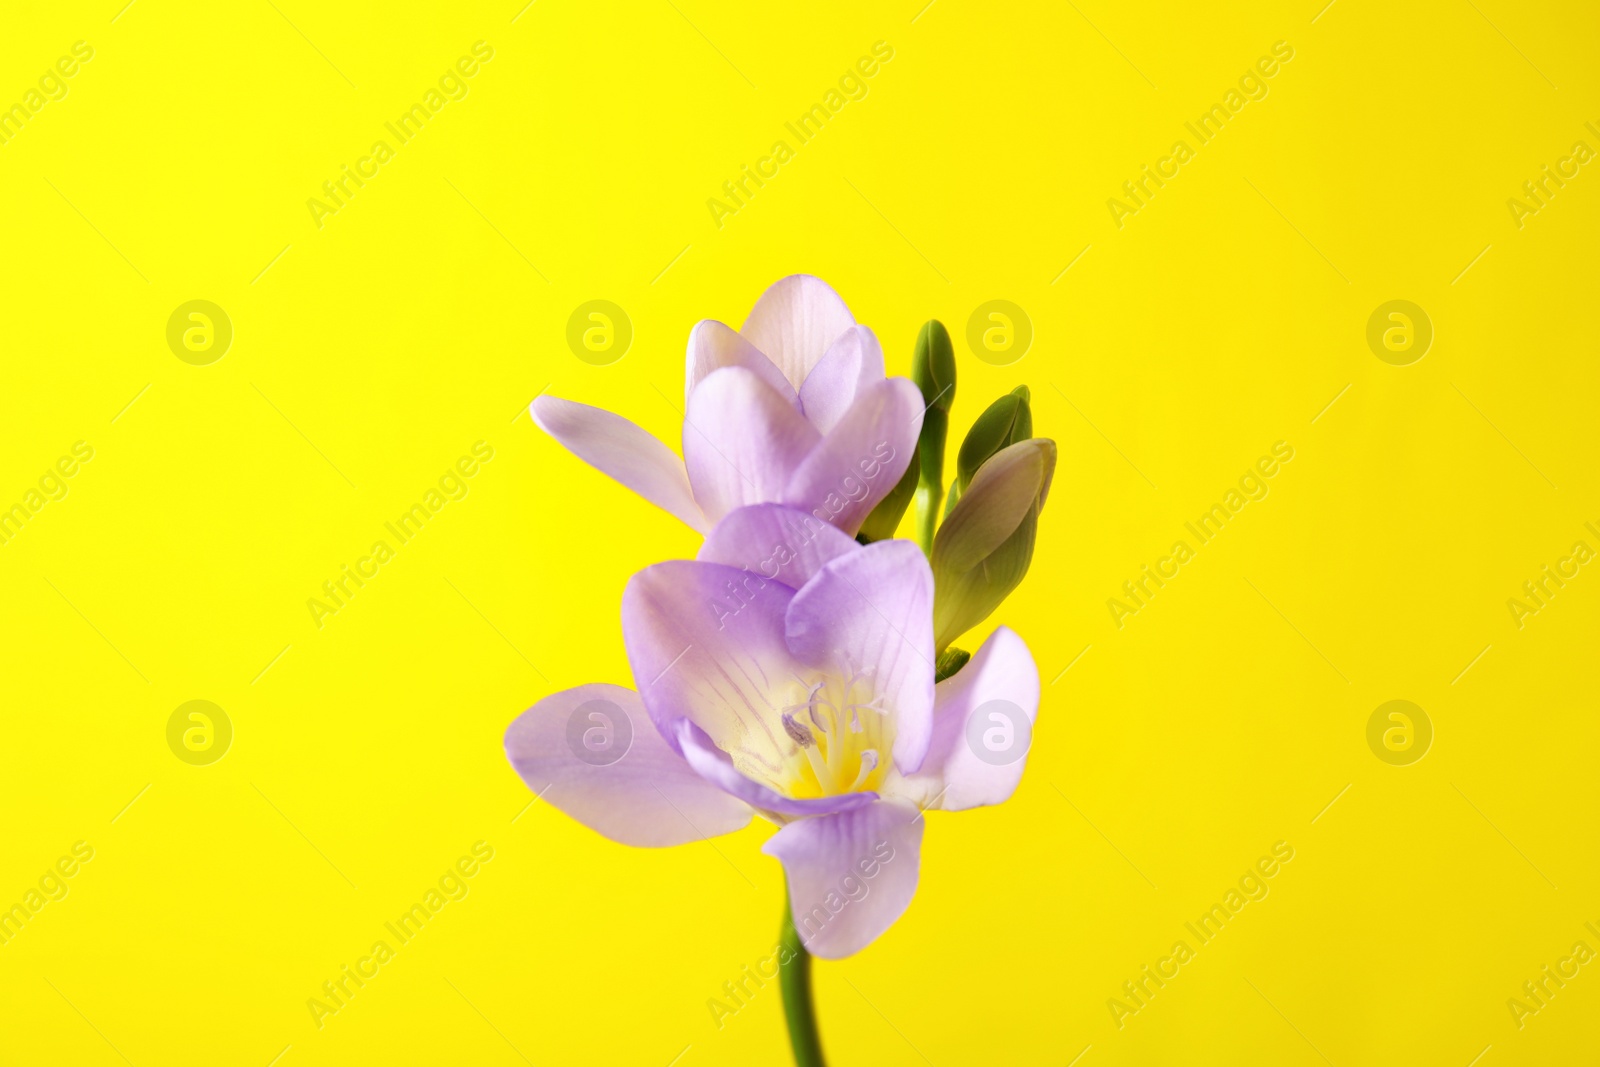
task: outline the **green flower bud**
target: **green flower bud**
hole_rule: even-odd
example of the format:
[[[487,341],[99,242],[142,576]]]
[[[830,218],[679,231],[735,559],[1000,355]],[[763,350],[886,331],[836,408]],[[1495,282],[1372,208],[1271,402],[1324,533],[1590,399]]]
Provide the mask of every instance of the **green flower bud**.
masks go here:
[[[956,369],[953,345],[947,330],[938,320],[929,320],[919,333],[912,365],[912,380],[918,385],[926,405],[918,445],[919,480],[915,489],[917,540],[930,553],[943,490],[943,468],[948,429],[948,415],[955,397]]]
[[[938,655],[937,660],[935,678],[936,682],[942,681],[960,671],[971,658],[971,653],[956,647],[950,647]]]
[[[925,405],[948,414],[954,401],[956,378],[956,369],[953,345],[947,329],[937,320],[929,320],[920,331],[915,348],[911,377],[922,392]]]
[[[1050,439],[1028,439],[1001,449],[981,465],[934,538],[931,563],[935,581],[934,620],[936,648],[942,652],[952,641],[987,618],[1022,580],[1031,563],[1039,513],[1047,497],[1056,461],[1056,447]]]
[[[880,501],[864,522],[856,539],[864,544],[893,538],[906,509],[909,505],[916,490],[920,473],[920,465],[914,456],[901,479],[884,499]]]
[[[952,498],[964,492],[983,463],[1003,449],[1032,436],[1030,395],[1025,385],[993,402],[974,422],[959,450],[955,486],[952,490]]]

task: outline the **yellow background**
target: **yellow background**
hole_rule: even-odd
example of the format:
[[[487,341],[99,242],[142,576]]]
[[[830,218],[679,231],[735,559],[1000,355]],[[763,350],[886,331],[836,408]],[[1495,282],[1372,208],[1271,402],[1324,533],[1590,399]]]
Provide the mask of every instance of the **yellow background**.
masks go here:
[[[1593,1054],[1600,972],[1592,962],[1519,1031],[1505,1003],[1600,923],[1594,671],[1600,577],[1592,563],[1519,631],[1505,603],[1600,522],[1593,311],[1600,178],[1593,163],[1519,230],[1505,202],[1600,123],[1593,5],[1480,1],[1200,4],[736,3],[709,0],[361,5],[102,1],[8,6],[0,39],[0,103],[18,99],[79,39],[96,54],[1,152],[0,502],[9,507],[79,439],[96,454],[0,553],[5,677],[0,902],[18,901],[77,840],[96,854],[0,953],[0,1059],[17,1064],[679,1063],[780,1063],[788,1055],[775,986],[717,1029],[705,1002],[774,943],[783,885],[761,829],[659,853],[616,847],[530,797],[500,751],[509,720],[546,693],[595,679],[628,684],[617,602],[632,571],[695,550],[695,535],[564,453],[524,413],[540,390],[615,409],[673,441],[688,328],[705,316],[738,323],[766,284],[796,270],[830,280],[904,372],[918,325],[938,316],[959,339],[956,436],[990,399],[1023,382],[1061,457],[1031,576],[997,615],[1031,643],[1046,689],[1023,786],[1004,807],[928,818],[920,891],[905,918],[863,954],[817,967],[822,1029],[835,1064],[1019,1063],[1562,1064]],[[496,850],[470,887],[319,1031],[305,1004],[480,839]],[[1105,605],[1279,439],[1296,457],[1147,607],[1118,630]],[[495,458],[357,597],[317,629],[305,604],[480,439]],[[1295,860],[1121,1030],[1105,1005],[1280,839]],[[1117,229],[1105,204],[1281,39],[1295,59],[1139,213]],[[322,229],[305,205],[480,39],[495,58]],[[881,39],[895,57],[720,230],[704,204]],[[998,297],[1026,308],[1037,336],[1021,363],[981,364],[962,341],[971,310]],[[596,297],[625,307],[636,337],[620,363],[584,365],[563,340],[570,311]],[[1398,297],[1426,308],[1437,338],[1414,366],[1380,363],[1364,341],[1372,309]],[[1386,766],[1364,740],[1372,709],[1396,697],[1423,707],[1437,735],[1421,763]],[[191,367],[166,347],[167,316],[191,298],[226,308],[236,337],[219,363]],[[193,768],[166,747],[167,717],[191,698],[225,708],[236,736],[221,762]]]

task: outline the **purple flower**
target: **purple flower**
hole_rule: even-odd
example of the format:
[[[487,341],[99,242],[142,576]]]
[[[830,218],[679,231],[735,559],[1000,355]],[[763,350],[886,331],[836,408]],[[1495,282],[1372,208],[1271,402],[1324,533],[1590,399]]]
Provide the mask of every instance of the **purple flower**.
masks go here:
[[[711,531],[696,560],[655,564],[632,577],[623,597],[623,630],[637,693],[612,685],[587,685],[548,696],[519,717],[506,732],[507,755],[525,782],[553,805],[614,841],[637,846],[666,846],[733,832],[758,814],[781,826],[762,849],[785,867],[795,924],[810,953],[827,958],[845,957],[870,944],[904,912],[916,888],[924,809],[961,810],[1007,800],[1020,781],[1039,696],[1038,670],[1020,637],[998,627],[959,673],[935,685],[932,571],[916,544],[895,539],[860,547],[845,533],[798,509],[767,504],[734,510]],[[632,740],[617,756],[603,753],[625,731]]]
[[[574,454],[703,533],[735,508],[756,503],[782,503],[809,512],[851,534],[896,483],[912,459],[922,419],[921,391],[907,378],[886,379],[882,351],[872,331],[856,323],[841,298],[819,278],[795,274],[778,281],[760,297],[739,333],[714,319],[698,322],[689,335],[682,458],[638,426],[610,412],[547,395],[537,398],[530,409],[533,419]]]

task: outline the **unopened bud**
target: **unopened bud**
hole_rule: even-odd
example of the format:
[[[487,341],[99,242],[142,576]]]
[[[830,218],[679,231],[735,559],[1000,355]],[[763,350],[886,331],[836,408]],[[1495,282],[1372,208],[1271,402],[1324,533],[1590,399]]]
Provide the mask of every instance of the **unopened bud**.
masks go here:
[[[982,622],[1024,578],[1031,562],[1039,513],[1047,496],[1056,461],[1056,447],[1050,439],[1028,439],[999,450],[980,466],[962,496],[936,532],[931,560],[935,581],[934,623],[936,648],[942,651],[963,633]]]

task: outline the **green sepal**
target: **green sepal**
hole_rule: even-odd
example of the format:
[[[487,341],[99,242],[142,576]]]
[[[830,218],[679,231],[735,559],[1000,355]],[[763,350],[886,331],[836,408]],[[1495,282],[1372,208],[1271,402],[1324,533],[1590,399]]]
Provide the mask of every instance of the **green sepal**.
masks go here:
[[[937,656],[935,683],[940,682],[957,673],[971,658],[971,653],[957,647],[951,646]]]

